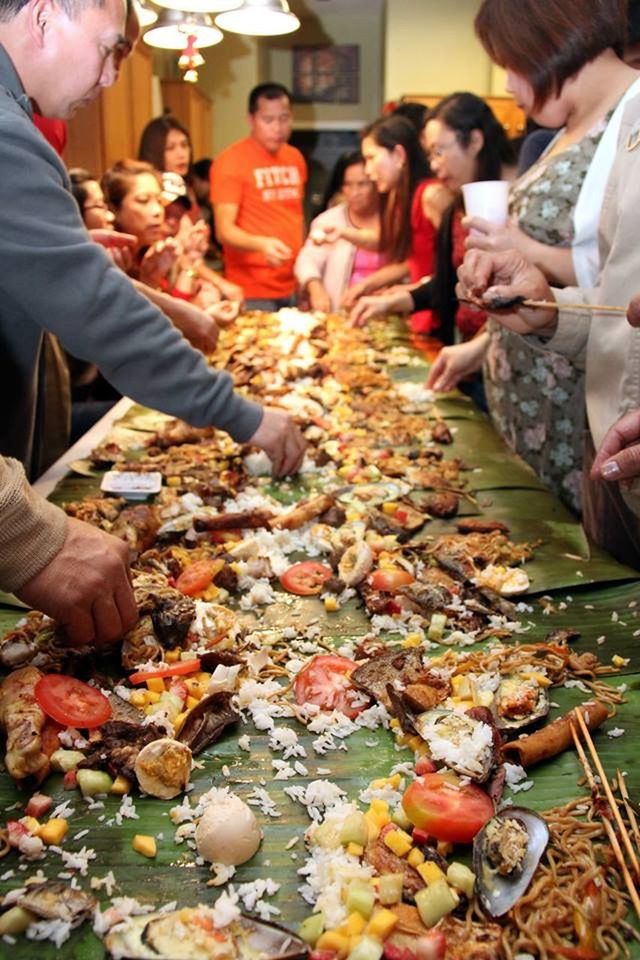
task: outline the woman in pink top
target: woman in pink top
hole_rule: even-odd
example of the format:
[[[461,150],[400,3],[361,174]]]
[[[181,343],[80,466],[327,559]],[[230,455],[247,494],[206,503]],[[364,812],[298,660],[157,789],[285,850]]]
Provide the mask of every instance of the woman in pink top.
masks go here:
[[[295,275],[301,289],[306,292],[312,310],[335,311],[340,308],[343,296],[348,287],[364,280],[386,263],[387,258],[376,250],[357,247],[342,234],[350,229],[362,230],[377,237],[380,228],[379,201],[376,187],[366,175],[362,154],[355,152],[346,159],[341,191],[345,198],[343,202],[326,210],[313,221],[306,241],[296,260]]]

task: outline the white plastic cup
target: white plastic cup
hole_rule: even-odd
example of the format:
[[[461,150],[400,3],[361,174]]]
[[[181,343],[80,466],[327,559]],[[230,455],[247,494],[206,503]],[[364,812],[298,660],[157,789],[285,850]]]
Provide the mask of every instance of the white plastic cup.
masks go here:
[[[468,183],[462,186],[466,215],[470,217],[479,217],[497,225],[504,226],[508,219],[508,203],[509,181],[477,181]]]

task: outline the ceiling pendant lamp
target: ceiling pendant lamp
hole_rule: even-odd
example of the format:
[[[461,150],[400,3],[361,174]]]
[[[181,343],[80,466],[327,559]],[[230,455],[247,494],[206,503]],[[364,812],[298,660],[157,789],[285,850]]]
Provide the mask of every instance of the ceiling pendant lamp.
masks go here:
[[[286,0],[244,0],[239,8],[219,14],[215,19],[215,23],[225,31],[253,36],[273,36],[291,33],[298,29],[300,25],[300,21],[290,10]]]
[[[142,29],[156,22],[158,15],[157,11],[148,6],[141,0],[133,0],[133,6],[135,10],[139,24]]]
[[[144,42],[151,46],[162,49],[184,50],[190,38],[194,38],[194,42],[198,48],[212,46],[220,42],[223,38],[223,34],[213,23],[207,14],[187,12],[173,9],[165,9],[160,12],[157,22],[149,29],[144,32],[143,37]]]
[[[234,9],[241,5],[242,0],[153,0],[157,5],[166,8],[199,13],[218,13]]]

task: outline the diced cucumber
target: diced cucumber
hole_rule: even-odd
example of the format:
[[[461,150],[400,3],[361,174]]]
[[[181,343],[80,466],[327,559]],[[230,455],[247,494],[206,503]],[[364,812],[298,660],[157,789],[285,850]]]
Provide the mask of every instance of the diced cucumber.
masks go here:
[[[475,875],[469,867],[459,862],[452,862],[449,866],[446,873],[446,877],[449,884],[463,892],[469,899],[473,896],[475,881]]]
[[[108,794],[111,790],[113,783],[111,776],[105,772],[87,769],[82,769],[77,771],[77,782],[83,796],[94,796],[98,794]]]
[[[60,748],[51,754],[50,760],[52,769],[56,771],[65,773],[71,770],[77,769],[78,765],[84,758],[84,754],[80,751]]]
[[[317,941],[324,929],[324,914],[320,912],[308,917],[302,922],[298,930],[298,936],[311,947],[314,947]]]
[[[368,824],[365,815],[361,812],[355,812],[347,816],[340,831],[340,840],[341,844],[346,846],[350,843],[354,843],[364,847],[367,845],[369,834]]]
[[[426,888],[419,890],[415,895],[415,902],[422,922],[429,928],[434,926],[457,906],[459,899],[457,895],[448,885],[447,881],[443,878],[433,882]]]
[[[395,873],[391,874],[382,874],[379,879],[378,896],[380,903],[384,906],[392,905],[401,901],[403,889],[403,873]]]
[[[430,624],[427,633],[427,640],[434,642],[438,642],[442,639],[446,625],[447,619],[446,614],[434,613],[431,618]]]
[[[314,831],[312,837],[312,842],[317,845],[325,849],[337,849],[340,845],[340,838],[337,830],[328,824],[322,822]]]
[[[407,816],[401,804],[399,804],[393,811],[391,815],[391,820],[402,829],[411,832],[414,826],[411,820]]]
[[[364,935],[357,943],[349,953],[347,960],[380,960],[383,952],[383,944],[379,941],[371,937]]]
[[[346,905],[347,913],[350,914],[356,912],[366,919],[369,919],[373,911],[375,900],[375,894],[372,886],[364,881],[356,881],[351,882],[347,890]]]
[[[17,935],[23,933],[27,928],[36,918],[34,914],[27,910],[18,906],[14,906],[0,916],[0,936],[9,935]]]

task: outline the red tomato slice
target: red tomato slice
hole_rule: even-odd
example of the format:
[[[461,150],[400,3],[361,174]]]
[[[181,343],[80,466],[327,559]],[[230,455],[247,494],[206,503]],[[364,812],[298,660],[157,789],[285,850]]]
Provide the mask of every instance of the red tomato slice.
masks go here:
[[[356,664],[350,659],[336,655],[317,655],[297,674],[294,685],[297,704],[312,703],[318,705],[321,709],[329,711],[336,710],[341,712],[351,719],[358,715],[368,704],[356,701],[362,701],[363,695],[352,686],[349,678]]]
[[[329,566],[313,561],[303,561],[292,566],[283,573],[280,578],[281,585],[289,592],[299,595],[312,595],[320,593],[325,582],[334,574]]]
[[[71,726],[83,728],[91,728],[99,726],[111,717],[112,709],[108,699],[101,691],[90,685],[74,678],[60,674],[47,674],[40,678],[35,687],[35,697],[44,712],[53,719],[64,726]]]
[[[130,675],[128,680],[133,684],[139,684],[154,678],[164,678],[181,675],[187,675],[201,670],[201,660],[196,658],[196,659],[183,660],[152,671],[137,672]]]
[[[494,806],[488,795],[477,786],[469,784],[455,788],[441,773],[429,773],[415,780],[406,790],[402,802],[406,814],[414,825],[436,839],[442,841],[458,843],[470,843],[476,834],[494,814]]]
[[[415,578],[407,571],[400,568],[394,569],[377,569],[371,574],[370,579],[372,587],[376,590],[385,592],[387,591],[391,592],[400,587],[414,582]]]
[[[210,585],[213,578],[220,568],[220,562],[212,560],[201,560],[193,563],[186,567],[178,577],[175,585],[178,590],[187,595],[192,596],[200,592],[205,589]]]

